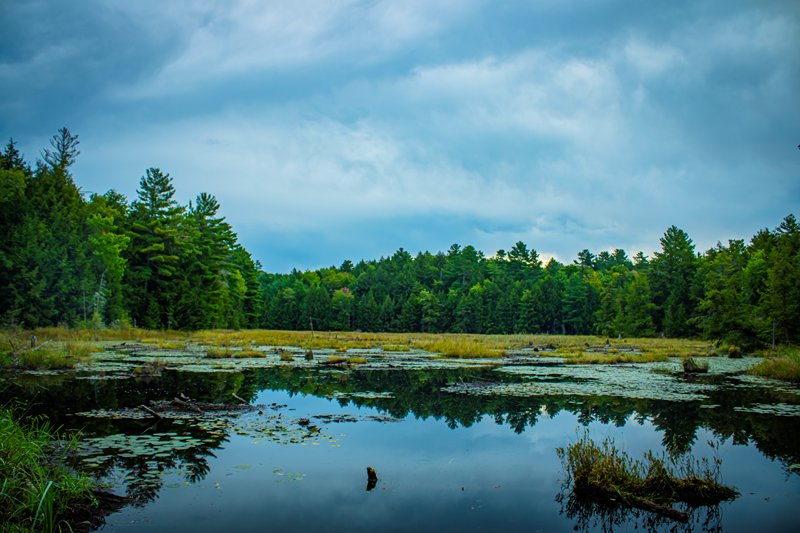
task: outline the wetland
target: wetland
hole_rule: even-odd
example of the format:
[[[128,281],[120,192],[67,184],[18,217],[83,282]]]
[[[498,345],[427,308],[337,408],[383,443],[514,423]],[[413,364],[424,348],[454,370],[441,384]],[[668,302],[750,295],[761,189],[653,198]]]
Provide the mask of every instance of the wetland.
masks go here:
[[[91,340],[91,349],[67,369],[15,369],[6,371],[0,384],[3,402],[23,401],[29,416],[46,415],[53,427],[82,431],[77,450],[69,459],[71,468],[88,474],[100,488],[126,498],[126,507],[106,517],[105,529],[214,531],[235,525],[241,531],[285,530],[352,531],[602,530],[705,531],[795,530],[800,492],[800,389],[795,384],[746,374],[761,358],[728,359],[706,345],[650,340],[649,344],[592,338],[460,338],[374,335],[271,337],[230,333],[152,338],[137,336]],[[674,504],[690,518],[684,523],[619,502],[599,501],[571,491],[556,450],[577,442],[585,432],[597,441],[612,437],[631,457],[666,452],[719,461],[721,481],[740,492],[737,498],[711,505]],[[688,374],[681,370],[684,351],[709,368],[706,374]],[[481,340],[491,356],[471,357],[453,346]],[[616,364],[598,363],[600,357],[612,357]],[[368,466],[377,473],[377,480],[367,477]]]

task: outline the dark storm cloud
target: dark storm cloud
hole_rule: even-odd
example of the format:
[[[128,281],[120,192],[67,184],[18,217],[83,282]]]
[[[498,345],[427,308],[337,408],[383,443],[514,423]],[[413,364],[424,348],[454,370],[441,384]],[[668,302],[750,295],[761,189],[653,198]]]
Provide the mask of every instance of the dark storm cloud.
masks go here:
[[[88,191],[114,187],[132,197],[145,167],[158,166],[172,174],[183,203],[201,191],[215,193],[246,247],[271,270],[313,267],[384,255],[401,246],[409,250],[445,250],[451,243],[473,244],[488,255],[521,239],[544,254],[570,261],[581,248],[653,252],[663,231],[673,223],[689,232],[701,251],[720,239],[749,236],[799,208],[800,130],[800,20],[797,2],[600,2],[592,1],[492,2],[479,1],[427,2],[403,1],[194,2],[189,6],[147,2],[34,2],[0,5],[0,136],[14,136],[30,158],[64,124],[81,135],[83,154],[75,168],[76,180]]]

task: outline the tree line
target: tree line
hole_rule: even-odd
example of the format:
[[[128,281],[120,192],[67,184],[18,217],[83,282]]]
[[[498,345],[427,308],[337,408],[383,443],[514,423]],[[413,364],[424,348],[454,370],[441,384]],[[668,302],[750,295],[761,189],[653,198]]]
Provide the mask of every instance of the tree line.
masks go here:
[[[147,169],[133,202],[113,190],[85,198],[68,171],[77,156],[78,137],[63,128],[31,169],[10,141],[0,159],[0,228],[3,238],[0,248],[0,314],[5,324],[34,327],[58,324],[93,327],[130,323],[151,329],[262,328],[296,330],[509,334],[518,333],[590,334],[632,337],[697,337],[752,348],[764,344],[797,342],[800,335],[800,226],[790,214],[774,230],[760,229],[750,241],[730,240],[699,254],[686,232],[672,225],[660,240],[661,248],[651,259],[640,252],[630,258],[622,248],[596,254],[584,249],[570,265],[551,259],[546,263],[522,241],[489,257],[473,247],[454,244],[447,252],[411,254],[401,248],[390,257],[303,272],[267,273],[238,242],[230,225],[217,215],[219,205],[215,197],[203,192],[187,206],[177,204],[170,176],[155,168]]]
[[[137,326],[153,329],[253,328],[259,325],[261,311],[260,266],[239,243],[230,225],[217,215],[219,204],[213,195],[202,193],[186,207],[174,200],[175,191],[170,176],[157,168],[149,168],[140,181],[136,199],[131,202],[114,190],[86,197],[76,185],[70,170],[78,154],[78,137],[62,127],[33,167],[26,162],[11,139],[0,157],[0,316],[5,326],[17,325],[29,328],[58,325],[73,327]]]

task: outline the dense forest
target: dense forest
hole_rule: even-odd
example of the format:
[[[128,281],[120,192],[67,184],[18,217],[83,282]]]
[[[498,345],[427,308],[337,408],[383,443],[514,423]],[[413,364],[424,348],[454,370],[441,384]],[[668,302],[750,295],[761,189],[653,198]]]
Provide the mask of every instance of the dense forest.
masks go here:
[[[85,197],[69,171],[79,153],[77,136],[62,128],[32,168],[10,140],[0,158],[0,285],[0,315],[4,326],[126,327],[130,325],[154,329],[248,328],[428,332],[593,334],[632,337],[700,337],[750,348],[768,344],[797,342],[800,335],[800,226],[790,214],[774,230],[762,229],[748,242],[734,239],[698,254],[687,233],[672,225],[660,240],[661,250],[650,259],[641,252],[630,257],[621,249],[594,254],[584,249],[571,264],[541,261],[537,252],[521,242],[488,258],[473,247],[454,244],[447,252],[411,254],[401,248],[390,257],[289,274],[267,274],[239,243],[230,225],[217,215],[220,206],[214,196],[202,192],[187,206],[178,205],[170,176],[155,168],[148,169],[132,202],[114,190]]]

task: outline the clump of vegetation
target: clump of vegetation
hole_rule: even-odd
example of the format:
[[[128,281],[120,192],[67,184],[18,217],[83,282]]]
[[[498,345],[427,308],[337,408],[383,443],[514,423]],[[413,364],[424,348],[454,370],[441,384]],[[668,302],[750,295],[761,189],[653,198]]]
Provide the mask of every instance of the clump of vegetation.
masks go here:
[[[65,445],[60,445],[57,452],[52,443],[59,440],[59,436],[44,418],[35,418],[24,424],[19,421],[18,413],[9,408],[0,408],[0,476],[3,480],[0,502],[0,520],[3,524],[3,531],[55,531],[63,522],[59,517],[64,513],[71,500],[90,497],[91,481],[87,476],[75,473],[66,467],[65,460],[68,451],[77,449],[77,437],[73,436]]]
[[[684,357],[682,361],[683,371],[687,373],[707,373],[709,368],[709,363],[706,361],[695,361],[693,357],[689,356],[690,357]]]
[[[397,352],[408,351],[409,349],[408,345],[402,344],[386,344],[380,347],[382,350],[388,352]]]
[[[168,366],[165,361],[155,360],[136,367],[133,370],[134,373],[140,376],[160,376],[161,371]]]
[[[561,447],[555,449],[575,491],[607,497],[617,502],[619,497],[624,503],[681,519],[686,515],[666,506],[676,502],[684,502],[694,505],[710,505],[735,498],[739,494],[735,489],[722,484],[720,472],[721,460],[716,454],[713,459],[697,460],[687,453],[663,452],[660,456],[650,451],[645,453],[642,461],[632,459],[627,453],[617,448],[613,438],[608,437],[600,444],[594,443],[587,429],[579,440],[565,449]],[[708,442],[716,453],[719,445]]]
[[[338,364],[347,363],[348,359],[344,357],[332,356],[326,360],[326,364]]]
[[[742,350],[740,347],[733,345],[732,344],[729,348],[728,353],[728,357],[731,358],[742,358],[743,354],[742,355]]]
[[[237,352],[234,353],[234,357],[243,358],[258,358],[265,357],[266,354],[260,351],[253,349],[245,348]]]
[[[764,377],[786,380],[796,382],[800,382],[800,348],[794,347],[786,347],[773,353],[765,351],[761,353],[764,357],[763,361],[751,367],[747,371],[748,374]]]
[[[366,364],[369,360],[365,357],[351,357],[346,360],[350,364]]]
[[[211,348],[206,351],[206,358],[228,358],[233,357],[234,351],[230,347],[226,346],[221,348]]]
[[[177,342],[159,341],[157,345],[159,350],[180,350],[186,348],[186,344],[181,342]]]
[[[77,346],[73,343],[68,342],[60,346],[51,344],[51,340],[39,343],[36,336],[32,336],[30,343],[22,342],[17,338],[19,334],[8,337],[4,343],[8,349],[0,354],[0,366],[5,367],[25,369],[66,369],[73,368],[76,362],[96,350],[93,346]]]
[[[281,352],[280,359],[282,361],[292,361],[294,360],[293,356],[289,353],[287,352],[283,352],[282,354]]]

